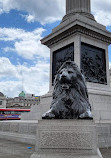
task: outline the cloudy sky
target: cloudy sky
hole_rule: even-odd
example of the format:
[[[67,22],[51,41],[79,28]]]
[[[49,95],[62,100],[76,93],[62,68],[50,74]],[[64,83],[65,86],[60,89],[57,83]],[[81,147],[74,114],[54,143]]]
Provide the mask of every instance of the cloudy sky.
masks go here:
[[[13,97],[17,96],[23,90],[27,93],[33,93],[39,95],[45,94],[48,90],[49,84],[49,64],[50,58],[49,54],[49,50],[46,46],[41,45],[40,40],[41,39],[50,33],[52,29],[59,24],[61,20],[65,13],[65,0],[0,0],[0,91],[4,93],[7,97]],[[95,17],[98,22],[107,26],[107,30],[111,31],[111,4],[110,0],[92,0],[92,13]],[[111,45],[109,48],[109,62],[111,62]]]

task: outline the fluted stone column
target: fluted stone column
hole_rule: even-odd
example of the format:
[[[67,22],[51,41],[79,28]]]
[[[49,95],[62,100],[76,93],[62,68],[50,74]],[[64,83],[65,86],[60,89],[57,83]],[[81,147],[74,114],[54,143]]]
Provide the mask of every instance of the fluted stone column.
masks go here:
[[[90,13],[91,12],[90,9],[90,0],[66,0],[66,14],[72,13],[73,12],[78,13],[76,12],[82,13],[82,12],[86,13]]]
[[[77,13],[87,17],[94,20],[94,17],[91,13],[91,9],[90,0],[66,0],[66,16],[62,19],[65,20],[71,16],[77,14]]]

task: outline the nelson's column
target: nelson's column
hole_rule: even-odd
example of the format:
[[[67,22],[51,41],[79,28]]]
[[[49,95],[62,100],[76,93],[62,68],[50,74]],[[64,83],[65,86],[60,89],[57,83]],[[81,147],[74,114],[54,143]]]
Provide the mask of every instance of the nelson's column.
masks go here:
[[[75,61],[75,62],[79,67],[82,71],[85,76],[87,82],[87,86],[89,95],[89,99],[92,107],[94,118],[95,121],[97,122],[101,120],[111,120],[111,107],[110,109],[111,101],[111,95],[109,75],[109,64],[108,51],[108,47],[111,43],[111,33],[106,30],[106,27],[96,22],[95,18],[94,17],[91,13],[91,7],[90,0],[66,0],[66,15],[64,16],[60,25],[53,29],[51,34],[41,40],[41,43],[45,45],[50,48],[50,85],[49,92],[45,97],[51,98],[51,94],[53,89],[53,82],[57,71],[64,61],[70,60]],[[46,110],[46,108],[42,108],[43,110],[43,114]],[[44,101],[44,96],[43,99]],[[47,104],[43,105],[44,106]]]
[[[45,45],[50,48],[50,84],[49,93],[41,97],[41,103],[39,109],[40,114],[38,120],[37,129],[35,153],[30,157],[33,158],[67,158],[102,158],[101,152],[99,152],[96,134],[96,130],[97,124],[94,123],[100,123],[104,126],[103,122],[108,123],[111,119],[111,94],[109,78],[109,71],[108,48],[109,44],[111,44],[111,34],[106,29],[106,27],[96,22],[95,18],[91,13],[90,4],[90,0],[66,0],[66,15],[64,16],[60,25],[53,29],[51,34],[41,40],[41,43]],[[44,112],[48,111],[51,104],[54,81],[55,76],[58,70],[64,62],[69,60],[74,61],[82,71],[85,76],[87,82],[87,86],[89,95],[89,100],[91,104],[93,115],[94,120],[82,120],[66,119],[62,119],[42,120],[41,116]],[[102,144],[103,139],[99,140]]]
[[[45,45],[50,48],[50,83],[49,92],[45,95],[41,97],[41,103],[38,109],[32,109],[32,111],[28,117],[32,119],[41,119],[42,114],[46,112],[49,108],[52,100],[53,82],[57,71],[64,61],[70,60],[74,61],[79,67],[82,71],[85,76],[87,82],[87,86],[89,95],[89,100],[92,107],[93,115],[94,119],[96,123],[101,123],[102,127],[104,120],[107,124],[111,119],[111,95],[109,75],[109,64],[108,51],[108,47],[111,43],[111,33],[107,31],[105,26],[98,23],[97,22],[94,17],[91,13],[91,7],[90,0],[66,0],[66,14],[63,18],[61,22],[57,27],[53,29],[51,34],[41,40],[41,43]]]

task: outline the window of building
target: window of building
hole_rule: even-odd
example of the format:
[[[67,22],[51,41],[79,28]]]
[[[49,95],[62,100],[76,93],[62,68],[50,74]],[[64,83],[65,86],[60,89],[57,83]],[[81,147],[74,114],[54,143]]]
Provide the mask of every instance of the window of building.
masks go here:
[[[2,105],[2,101],[0,101],[0,105]]]

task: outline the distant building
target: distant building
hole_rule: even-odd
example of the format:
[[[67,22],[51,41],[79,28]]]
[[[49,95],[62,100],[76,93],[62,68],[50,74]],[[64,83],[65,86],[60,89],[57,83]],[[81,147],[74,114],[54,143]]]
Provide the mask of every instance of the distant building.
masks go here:
[[[19,97],[21,97],[25,98],[25,94],[23,90],[19,95]]]
[[[33,94],[25,94],[25,93],[23,90],[19,95],[18,97],[12,98],[7,98],[6,107],[9,108],[17,108],[28,109],[33,105],[41,103],[40,102],[40,97],[37,97]]]
[[[26,94],[25,96],[27,99],[34,98],[35,98],[35,94]]]
[[[2,108],[6,108],[6,97],[1,91],[0,93],[0,110]]]

